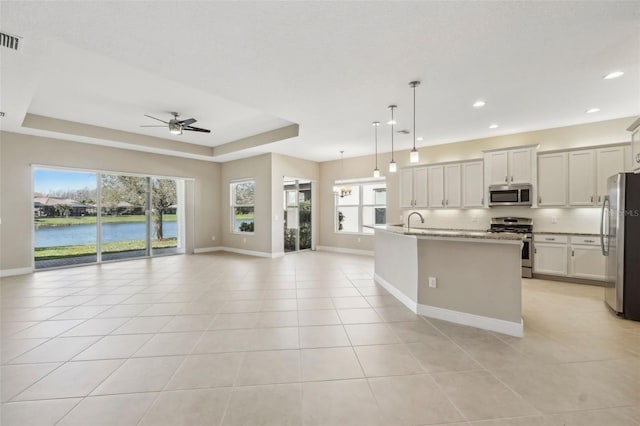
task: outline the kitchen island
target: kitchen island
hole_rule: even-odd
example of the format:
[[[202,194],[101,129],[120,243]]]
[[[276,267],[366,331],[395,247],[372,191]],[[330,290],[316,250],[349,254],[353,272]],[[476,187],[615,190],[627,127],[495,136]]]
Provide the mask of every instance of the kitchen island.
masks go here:
[[[415,313],[430,317],[498,332],[519,337],[523,336],[523,324],[521,316],[521,261],[522,235],[510,233],[495,233],[479,231],[430,229],[385,225],[375,227],[375,280]]]

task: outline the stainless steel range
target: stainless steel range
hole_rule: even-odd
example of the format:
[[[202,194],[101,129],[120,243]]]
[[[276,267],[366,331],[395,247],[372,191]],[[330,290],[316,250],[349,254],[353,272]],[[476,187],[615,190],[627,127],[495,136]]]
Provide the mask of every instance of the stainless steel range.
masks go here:
[[[532,276],[533,259],[532,252],[532,237],[533,221],[529,218],[507,217],[497,217],[491,219],[491,223],[489,232],[509,232],[521,234],[524,234],[524,237],[522,251],[522,277],[531,278]]]

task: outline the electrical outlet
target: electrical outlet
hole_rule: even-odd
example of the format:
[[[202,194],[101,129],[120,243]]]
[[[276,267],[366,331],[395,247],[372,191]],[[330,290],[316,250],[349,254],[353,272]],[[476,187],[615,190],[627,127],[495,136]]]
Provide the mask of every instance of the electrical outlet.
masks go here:
[[[437,284],[436,277],[428,277],[428,283],[430,288],[437,288]]]
[[[551,223],[553,224],[557,224],[557,217],[553,216],[552,218],[551,216]]]
[[[215,241],[216,240],[216,236],[215,235],[211,237],[212,241]]]
[[[278,215],[275,215],[274,217],[274,221],[278,221]]]
[[[247,240],[246,237],[243,237],[243,243],[246,243]]]
[[[359,236],[357,239],[358,244],[359,243],[361,242],[361,238]]]
[[[471,218],[471,220],[473,223],[477,223],[478,217],[475,215],[474,214]]]

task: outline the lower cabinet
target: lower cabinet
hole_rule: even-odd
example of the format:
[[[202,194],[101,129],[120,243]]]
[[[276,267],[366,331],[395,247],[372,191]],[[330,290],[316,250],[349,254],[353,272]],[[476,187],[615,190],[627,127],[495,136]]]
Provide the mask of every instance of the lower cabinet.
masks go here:
[[[534,242],[534,261],[533,268],[535,273],[562,276],[567,276],[567,245],[558,243],[542,243]]]
[[[536,234],[534,238],[534,273],[549,275],[595,280],[605,280],[605,264],[606,260],[601,251],[598,237],[572,236],[566,235]]]

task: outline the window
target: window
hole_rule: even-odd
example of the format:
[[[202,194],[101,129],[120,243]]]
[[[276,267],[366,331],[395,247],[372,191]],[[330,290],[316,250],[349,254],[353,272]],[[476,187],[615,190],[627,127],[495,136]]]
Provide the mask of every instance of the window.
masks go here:
[[[335,197],[335,231],[341,233],[358,233],[371,234],[375,231],[367,226],[371,226],[386,223],[386,183],[383,181],[369,181],[350,184],[351,193],[342,197],[337,194]],[[337,181],[336,185],[341,186]]]
[[[249,181],[234,182],[230,184],[232,228],[232,232],[237,233],[254,233],[254,218],[255,196],[255,181],[251,180]]]

